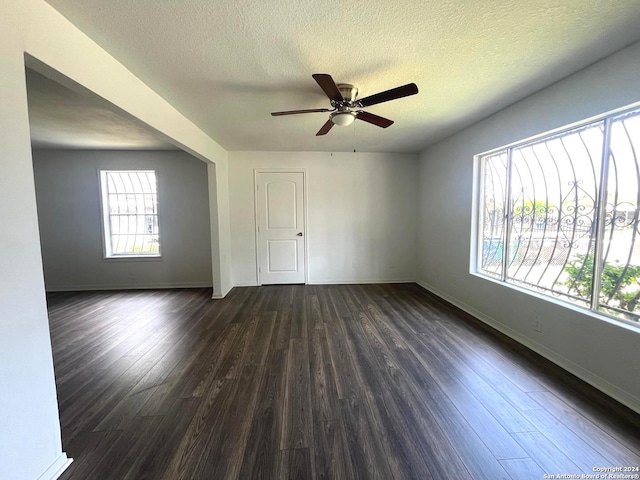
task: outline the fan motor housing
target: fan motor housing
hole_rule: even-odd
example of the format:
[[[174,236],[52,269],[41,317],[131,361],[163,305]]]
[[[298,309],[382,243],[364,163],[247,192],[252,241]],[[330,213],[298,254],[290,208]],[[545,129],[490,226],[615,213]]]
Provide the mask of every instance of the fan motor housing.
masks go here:
[[[358,93],[358,88],[351,84],[339,83],[336,85],[341,94],[344,99],[349,102],[353,102],[356,100]]]

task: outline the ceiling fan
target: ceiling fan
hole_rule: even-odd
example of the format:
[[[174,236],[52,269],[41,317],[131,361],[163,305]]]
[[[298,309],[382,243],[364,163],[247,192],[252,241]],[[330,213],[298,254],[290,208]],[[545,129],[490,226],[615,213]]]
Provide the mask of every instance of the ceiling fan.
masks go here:
[[[328,97],[333,108],[311,109],[275,112],[271,112],[271,116],[278,116],[307,113],[324,112],[331,112],[328,120],[316,134],[318,136],[327,134],[334,125],[345,126],[351,125],[357,119],[384,128],[388,127],[394,123],[393,121],[358,109],[416,94],[419,92],[415,82],[372,95],[361,99],[357,99],[358,89],[353,85],[340,83],[336,84],[330,74],[313,74],[312,76]]]

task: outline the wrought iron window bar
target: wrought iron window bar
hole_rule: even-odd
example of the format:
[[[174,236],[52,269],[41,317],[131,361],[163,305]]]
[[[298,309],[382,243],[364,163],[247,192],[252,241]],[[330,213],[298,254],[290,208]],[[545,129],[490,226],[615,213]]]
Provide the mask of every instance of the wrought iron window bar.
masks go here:
[[[640,189],[640,110],[631,110],[480,156],[480,212],[477,272],[498,280],[542,293],[608,315],[635,322],[640,320],[640,244],[638,240]]]

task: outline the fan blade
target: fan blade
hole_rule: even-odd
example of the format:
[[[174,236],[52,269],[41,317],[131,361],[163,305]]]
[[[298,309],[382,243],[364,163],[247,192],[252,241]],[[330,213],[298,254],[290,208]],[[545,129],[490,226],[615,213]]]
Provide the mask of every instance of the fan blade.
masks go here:
[[[324,109],[312,109],[298,110],[290,111],[272,112],[271,115],[274,116],[278,116],[289,115],[306,113],[323,112],[330,112],[334,111],[330,109],[326,109],[322,108]]]
[[[331,129],[334,125],[331,119],[329,119],[316,134],[316,136],[319,136],[327,134]]]
[[[341,102],[344,100],[337,86],[332,78],[330,74],[313,74],[312,76],[328,97],[332,100],[336,102]]]
[[[389,101],[412,95],[413,95],[418,93],[418,89],[415,83],[411,83],[406,85],[398,87],[366,97],[357,101],[357,103],[363,107],[366,107]]]
[[[367,112],[361,111],[357,113],[356,119],[364,121],[376,125],[383,128],[387,128],[395,122],[393,121]]]

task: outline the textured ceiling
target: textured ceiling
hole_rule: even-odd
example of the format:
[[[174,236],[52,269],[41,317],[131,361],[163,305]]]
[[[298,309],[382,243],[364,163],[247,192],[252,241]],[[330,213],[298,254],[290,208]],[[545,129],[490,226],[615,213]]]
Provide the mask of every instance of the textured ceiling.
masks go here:
[[[111,105],[90,92],[83,94],[73,91],[46,77],[28,68],[26,72],[31,137],[32,147],[37,148],[108,149],[174,149],[175,147],[159,138],[148,126],[137,120],[116,112]]]
[[[53,6],[228,150],[300,150],[339,151],[343,150],[415,152],[639,39],[640,7],[638,0],[560,0],[538,1],[441,0],[435,1],[389,0],[269,0],[204,1],[200,0],[47,0]],[[326,137],[314,137],[328,117],[323,113],[271,118],[270,111],[329,107],[327,99],[311,77],[312,73],[330,73],[337,82],[356,84],[361,97],[411,82],[418,84],[419,95],[370,107],[368,111],[395,120],[395,124],[384,130],[363,122],[355,122],[355,127],[335,127]]]

